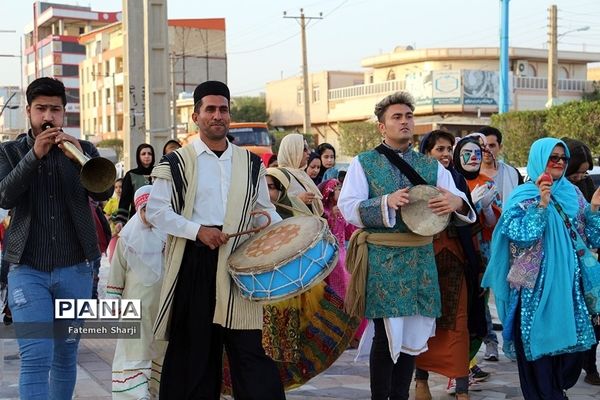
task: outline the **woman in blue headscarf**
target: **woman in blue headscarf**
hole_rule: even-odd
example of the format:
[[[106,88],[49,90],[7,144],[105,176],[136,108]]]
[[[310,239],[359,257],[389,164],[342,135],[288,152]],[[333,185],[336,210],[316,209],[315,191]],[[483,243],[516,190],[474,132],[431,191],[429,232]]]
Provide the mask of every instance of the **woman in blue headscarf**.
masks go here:
[[[581,284],[581,264],[587,252],[574,250],[577,242],[593,247],[600,246],[600,190],[595,191],[589,205],[578,189],[564,177],[569,158],[569,150],[563,141],[552,138],[538,139],[531,147],[527,168],[531,181],[516,188],[506,203],[492,239],[492,255],[481,286],[493,288],[499,315],[503,323],[505,346],[514,345],[517,355],[521,388],[525,399],[567,399],[565,391],[576,383],[581,370],[582,353],[594,344],[594,335]]]

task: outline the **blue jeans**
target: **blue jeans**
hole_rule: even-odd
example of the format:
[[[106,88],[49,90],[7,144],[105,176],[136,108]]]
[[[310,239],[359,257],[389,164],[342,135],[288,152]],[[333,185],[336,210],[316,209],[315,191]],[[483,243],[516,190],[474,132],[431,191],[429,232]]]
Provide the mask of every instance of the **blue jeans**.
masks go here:
[[[54,299],[87,299],[91,297],[92,283],[92,263],[84,262],[72,266],[57,268],[51,272],[38,271],[27,265],[12,265],[8,276],[9,302],[14,322],[49,322],[48,326],[54,319]],[[19,384],[20,399],[60,400],[72,398],[76,381],[78,337],[54,338],[50,337],[30,339],[18,338],[21,360]]]

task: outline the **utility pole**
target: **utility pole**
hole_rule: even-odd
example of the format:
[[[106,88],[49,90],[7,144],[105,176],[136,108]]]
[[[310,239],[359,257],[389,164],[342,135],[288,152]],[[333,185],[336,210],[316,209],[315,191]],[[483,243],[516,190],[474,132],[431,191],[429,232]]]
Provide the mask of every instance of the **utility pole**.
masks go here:
[[[114,133],[114,139],[118,139],[118,133],[117,110],[117,93],[115,75],[116,67],[116,59],[115,61],[115,71],[111,72],[112,78],[112,109]]]
[[[549,10],[549,21],[548,44],[548,99],[546,104],[546,108],[550,108],[557,103],[557,74],[558,66],[557,45],[558,41],[557,30],[557,6],[552,4]]]
[[[171,65],[171,85],[172,95],[171,93],[172,101],[172,121],[173,127],[172,125],[171,139],[177,140],[177,110],[176,106],[177,96],[176,70],[177,54],[175,53],[171,53],[170,57]]]
[[[509,0],[500,0],[502,5],[501,12],[500,51],[500,63],[499,67],[500,75],[499,112],[500,114],[508,112],[510,100],[509,97],[509,81],[508,83],[509,75],[509,56],[508,52],[509,38]]]
[[[322,11],[318,17],[309,17],[305,16],[302,7],[300,10],[300,16],[287,16],[287,14],[284,10],[283,17],[286,18],[292,18],[300,22],[301,31],[302,53],[303,84],[304,116],[303,127],[304,133],[310,133],[311,126],[310,109],[310,102],[308,82],[308,69],[307,60],[306,37],[306,21],[314,19],[322,19]]]

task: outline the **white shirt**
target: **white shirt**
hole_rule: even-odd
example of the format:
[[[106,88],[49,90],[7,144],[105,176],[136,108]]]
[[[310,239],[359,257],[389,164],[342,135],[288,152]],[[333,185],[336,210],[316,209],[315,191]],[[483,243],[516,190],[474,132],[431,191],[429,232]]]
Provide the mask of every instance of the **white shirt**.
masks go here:
[[[367,179],[363,169],[356,156],[350,163],[338,201],[338,208],[348,223],[360,227],[364,227],[360,217],[359,210],[360,203],[369,198],[369,187]],[[467,223],[474,223],[476,220],[476,215],[474,211],[470,206],[466,196],[463,192],[457,189],[453,179],[451,173],[447,170],[438,162],[437,181],[437,186],[445,189],[462,198],[469,207],[469,211],[468,215],[463,215],[457,212],[454,213],[459,219]],[[395,210],[389,207],[383,207],[384,221],[385,227],[391,228],[395,226],[396,222],[396,214]],[[383,196],[382,203],[387,205],[387,194]]]
[[[196,162],[198,182],[191,221],[173,211],[171,203],[172,183],[164,179],[157,179],[153,182],[151,194],[147,203],[146,214],[150,223],[170,235],[196,241],[197,234],[201,226],[222,226],[224,222],[231,179],[232,161],[232,147],[230,144],[220,158],[204,144],[200,139],[196,139],[191,143],[198,157]],[[259,182],[259,190],[256,209],[267,211],[271,217],[272,223],[279,222],[281,218],[270,201],[266,178],[262,177]]]

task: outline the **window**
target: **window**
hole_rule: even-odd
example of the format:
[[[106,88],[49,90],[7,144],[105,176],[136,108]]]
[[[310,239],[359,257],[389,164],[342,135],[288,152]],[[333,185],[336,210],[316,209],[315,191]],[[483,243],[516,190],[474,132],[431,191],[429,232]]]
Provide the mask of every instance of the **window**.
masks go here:
[[[91,106],[96,107],[97,105],[97,92],[93,92],[92,97],[93,95],[93,105]]]
[[[302,89],[301,87],[297,89],[297,96],[296,100],[298,105],[304,104],[303,103],[303,87]]]
[[[77,76],[78,74],[78,66],[76,65],[62,65],[62,76],[68,77],[73,76]]]
[[[70,102],[77,102],[80,98],[80,96],[79,89],[67,88],[66,91],[67,101]]]
[[[80,125],[80,117],[79,113],[66,113],[65,116],[65,126],[72,127],[79,127]]]
[[[109,76],[110,72],[111,72],[110,69],[110,61],[106,61],[105,64],[105,76]]]
[[[388,73],[387,78],[388,81],[393,80],[397,79],[396,78],[396,76],[394,70],[390,70]]]
[[[123,72],[123,58],[119,57],[117,57],[115,62],[116,64],[116,72],[118,73]]]
[[[106,104],[111,104],[112,100],[111,96],[111,92],[110,88],[106,88],[106,92],[105,90],[106,96]]]
[[[315,103],[320,101],[320,86],[318,85],[314,85],[312,89],[312,99]]]
[[[107,117],[107,126],[105,130],[107,132],[113,131],[112,130],[112,123],[111,125],[112,120],[110,115],[108,116]]]
[[[85,46],[81,45],[77,43],[69,42],[62,42],[62,51],[63,53],[82,54],[86,54],[86,51]]]
[[[79,34],[81,35],[85,33],[85,27],[79,27]]]

